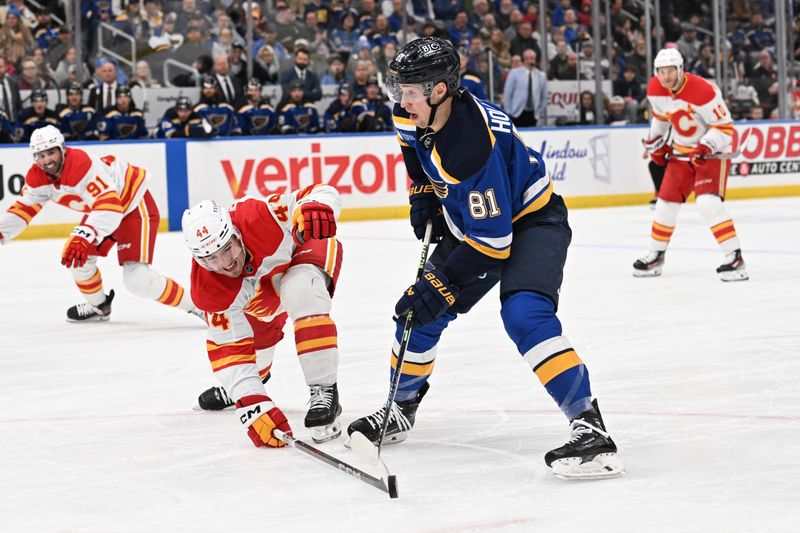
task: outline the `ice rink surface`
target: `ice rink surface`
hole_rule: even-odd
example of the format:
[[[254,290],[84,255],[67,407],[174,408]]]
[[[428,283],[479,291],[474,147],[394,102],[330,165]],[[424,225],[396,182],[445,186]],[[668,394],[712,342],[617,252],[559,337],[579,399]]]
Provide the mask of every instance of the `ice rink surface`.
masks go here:
[[[82,300],[59,260],[63,240],[15,241],[0,249],[2,344],[0,360],[0,532],[236,532],[294,531],[511,532],[546,531],[794,532],[800,530],[800,198],[729,202],[751,278],[748,282],[721,283],[714,272],[723,256],[692,204],[682,210],[662,278],[634,279],[630,264],[647,250],[651,212],[646,206],[570,211],[574,235],[563,286],[560,314],[565,332],[590,370],[593,388],[628,472],[622,479],[569,483],[552,477],[542,461],[544,453],[568,440],[568,424],[503,332],[496,291],[446,331],[428,395],[419,410],[416,427],[407,442],[384,449],[383,458],[399,481],[400,498],[396,500],[293,449],[254,449],[233,413],[193,412],[197,394],[214,383],[204,349],[205,328],[194,318],[126,293],[115,260],[100,261],[106,286],[117,290],[111,322],[80,325],[64,322],[65,308]],[[341,354],[339,386],[345,425],[385,403],[394,301],[413,278],[420,248],[404,220],[340,224],[345,261],[332,316],[337,321]],[[285,412],[299,439],[311,440],[302,424],[308,395],[296,357],[290,327],[280,346],[267,391]],[[186,284],[190,260],[179,233],[159,234],[154,267]],[[319,446],[330,454],[367,469],[338,439]]]

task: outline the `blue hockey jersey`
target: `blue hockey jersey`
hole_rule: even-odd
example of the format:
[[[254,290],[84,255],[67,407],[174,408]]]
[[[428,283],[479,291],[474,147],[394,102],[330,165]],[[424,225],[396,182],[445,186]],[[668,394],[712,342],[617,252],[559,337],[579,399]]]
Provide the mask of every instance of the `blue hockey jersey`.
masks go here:
[[[496,260],[506,259],[510,254],[513,233],[512,224],[527,214],[538,210],[547,205],[553,192],[553,185],[540,154],[525,145],[507,114],[491,104],[478,99],[462,88],[453,98],[453,109],[448,121],[440,131],[436,132],[428,147],[418,138],[421,134],[399,104],[394,105],[393,118],[409,174],[416,183],[424,182],[426,175],[442,205],[447,226],[453,235],[482,254]]]

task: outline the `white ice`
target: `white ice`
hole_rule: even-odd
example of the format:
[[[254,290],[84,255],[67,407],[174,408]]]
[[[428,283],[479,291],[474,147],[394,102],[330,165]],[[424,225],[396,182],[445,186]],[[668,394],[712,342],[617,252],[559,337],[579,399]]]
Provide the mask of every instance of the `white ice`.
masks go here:
[[[559,315],[569,338],[590,370],[592,385],[628,473],[620,479],[569,483],[553,478],[543,463],[543,453],[568,439],[567,423],[504,333],[496,291],[445,332],[428,396],[419,410],[416,428],[405,443],[385,448],[382,456],[399,481],[400,496],[397,500],[293,449],[254,449],[232,412],[204,413],[191,410],[198,393],[215,383],[204,352],[204,328],[192,317],[126,293],[114,259],[101,261],[105,285],[117,291],[111,322],[79,325],[64,322],[65,308],[82,300],[59,260],[62,240],[15,241],[0,249],[0,532],[138,532],[395,531],[412,532],[643,531],[799,531],[800,520],[800,199],[788,198],[729,202],[751,278],[747,282],[721,283],[714,271],[724,257],[692,204],[683,209],[661,278],[633,279],[630,264],[647,250],[651,212],[646,206],[570,211],[574,237],[566,269]],[[420,247],[405,220],[341,224],[340,237],[345,247],[344,266],[334,305],[341,351],[340,386],[344,424],[371,412],[386,401],[393,303],[414,275]],[[298,437],[310,441],[302,422],[308,395],[294,351],[292,330],[280,345],[268,391],[286,413]],[[190,260],[178,232],[159,235],[154,267],[186,284]],[[319,446],[327,452],[366,469],[339,439]]]

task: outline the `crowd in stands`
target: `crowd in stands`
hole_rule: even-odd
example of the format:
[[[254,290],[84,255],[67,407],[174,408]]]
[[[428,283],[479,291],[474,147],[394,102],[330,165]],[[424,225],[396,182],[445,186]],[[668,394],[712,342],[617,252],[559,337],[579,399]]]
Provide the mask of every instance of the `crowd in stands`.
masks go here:
[[[540,34],[540,0],[81,0],[81,43],[65,21],[73,3],[62,0],[8,0],[0,9],[0,142],[25,142],[34,128],[50,123],[59,125],[69,139],[103,139],[334,132],[384,131],[392,129],[390,105],[383,93],[383,74],[400,45],[417,37],[435,35],[452,41],[462,56],[462,84],[475,95],[503,105],[519,127],[552,124],[623,124],[647,121],[646,84],[652,74],[647,67],[644,7],[637,0],[608,0],[611,34],[606,36],[605,1],[600,9],[601,50],[595,50],[592,32],[592,0],[547,0],[546,39]],[[728,82],[723,86],[735,119],[774,118],[778,101],[774,2],[766,0],[728,0],[723,62]],[[662,27],[655,27],[650,37],[655,54],[657,40],[682,52],[686,71],[714,80],[715,53],[709,2],[680,1],[660,2]],[[147,128],[131,92],[133,86],[156,89],[164,86],[201,87],[199,101],[180,98],[155,128]],[[557,80],[577,81],[581,91],[572,115],[547,120],[548,86]],[[612,82],[611,95],[604,94],[604,117],[595,116],[594,80],[598,62],[602,78]],[[790,67],[800,60],[800,16],[792,26],[794,41],[789,48]],[[102,52],[99,32],[103,32],[103,48],[128,58],[134,46],[138,61],[131,67]],[[263,87],[278,85],[281,89],[278,102],[263,97]],[[166,59],[176,60],[194,68],[163,72]],[[66,95],[63,103],[48,102],[47,91],[56,88]],[[248,11],[252,16],[252,48],[246,45]],[[334,86],[332,101],[322,101],[322,86]],[[800,12],[800,1],[794,1],[794,14]],[[252,70],[248,76],[248,53],[252,58]]]

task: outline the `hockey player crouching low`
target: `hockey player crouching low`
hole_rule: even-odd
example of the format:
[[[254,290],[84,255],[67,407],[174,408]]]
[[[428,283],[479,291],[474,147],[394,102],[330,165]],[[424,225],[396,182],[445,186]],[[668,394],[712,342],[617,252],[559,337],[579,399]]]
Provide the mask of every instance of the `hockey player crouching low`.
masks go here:
[[[192,305],[190,295],[177,283],[150,268],[160,218],[157,206],[148,189],[149,172],[143,168],[121,162],[113,156],[97,157],[79,149],[66,147],[62,133],[55,126],[49,125],[32,132],[29,146],[35,162],[26,174],[25,185],[18,200],[0,216],[0,244],[19,235],[49,200],[84,214],[83,221],[73,229],[63,249],[61,263],[66,266],[86,301],[67,310],[67,321],[79,322],[109,320],[114,291],[104,294],[101,274],[96,265],[98,257],[105,257],[116,244],[119,264],[123,267],[123,284],[132,294],[178,308],[202,318],[202,313]]]
[[[207,351],[211,366],[224,388],[214,387],[200,396],[200,407],[206,409],[222,409],[235,403],[238,416],[256,446],[284,446],[271,432],[276,428],[289,433],[289,425],[284,415],[266,394],[264,384],[268,380],[276,343],[281,340],[287,315],[293,321],[297,355],[312,397],[304,423],[316,443],[339,437],[341,431],[337,381],[338,354],[336,325],[330,317],[331,301],[341,265],[342,247],[335,238],[340,203],[337,191],[328,185],[315,185],[291,194],[271,196],[268,201],[252,198],[236,201],[228,212],[213,201],[203,201],[184,212],[182,223],[185,241],[193,255],[191,292],[194,303],[206,312],[208,327]]]
[[[617,448],[607,431],[596,401],[592,401],[588,369],[563,333],[556,311],[571,232],[563,199],[553,192],[553,185],[540,154],[525,146],[507,114],[491,104],[477,99],[459,85],[459,55],[448,41],[430,37],[414,40],[399,51],[388,68],[386,88],[394,103],[393,117],[407,169],[413,181],[410,193],[411,223],[418,238],[423,238],[427,221],[433,220],[434,234],[440,240],[421,279],[406,290],[395,306],[395,316],[403,317],[413,310],[413,326],[395,400],[390,411],[385,444],[404,440],[413,427],[418,406],[428,390],[440,335],[458,314],[468,312],[495,284],[500,283],[501,317],[509,337],[571,424],[572,437],[566,444],[545,454],[545,463],[561,478],[597,478],[617,476],[624,471],[616,456]],[[359,432],[375,443],[378,439],[385,413],[383,408],[350,424],[348,433]],[[400,319],[397,326],[391,364],[394,375],[398,349],[405,320]]]

